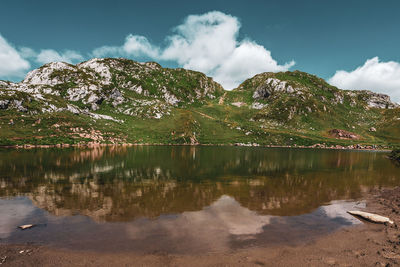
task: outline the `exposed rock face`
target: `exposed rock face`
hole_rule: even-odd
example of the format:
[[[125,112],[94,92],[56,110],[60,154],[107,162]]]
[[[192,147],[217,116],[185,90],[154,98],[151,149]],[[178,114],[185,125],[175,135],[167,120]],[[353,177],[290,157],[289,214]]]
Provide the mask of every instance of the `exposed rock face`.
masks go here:
[[[7,109],[10,101],[8,100],[0,100],[0,109]]]
[[[26,102],[30,102],[31,100],[32,99],[28,96],[29,97],[19,97],[15,95],[15,92],[7,92],[9,93],[4,95],[6,95],[8,99],[6,99],[0,100],[0,110],[11,109],[15,109],[18,111],[22,112],[26,112],[29,110],[23,105],[25,101]]]
[[[334,92],[334,103],[337,104],[343,104],[344,102],[344,94],[343,96],[342,92]]]
[[[368,107],[372,108],[387,109],[392,109],[398,107],[399,107],[399,105],[392,102],[391,101],[389,96],[384,94],[376,93],[369,91],[361,91],[361,92],[366,95],[364,97],[367,103]]]
[[[267,87],[260,87],[262,88],[258,88],[255,92],[254,91],[253,98],[258,99],[265,99],[269,97],[271,93],[270,92]]]
[[[88,61],[81,63],[77,65],[79,68],[84,68],[92,70],[101,77],[101,80],[104,85],[107,85],[111,83],[112,74],[111,74],[109,66],[108,66],[100,59],[95,58]],[[112,66],[116,67],[115,64]]]
[[[121,88],[134,91],[145,96],[152,96],[156,98],[162,98],[171,105],[175,105],[189,98],[190,101],[200,100],[204,98],[214,98],[215,92],[222,92],[222,87],[203,74],[182,69],[176,70],[168,69],[164,69],[156,63],[140,63],[124,59],[99,59],[95,58],[85,62],[75,65],[59,62],[50,63],[30,72],[21,84],[14,84],[16,90],[27,92],[27,87],[35,86],[36,91],[42,91],[47,88],[46,94],[51,94],[58,95],[60,91],[53,88],[49,88],[58,85],[65,85],[67,87],[66,96],[71,101],[78,101],[82,100],[86,103],[92,103],[96,98],[92,94],[107,98],[104,89],[108,87],[115,88]],[[190,80],[193,85],[188,88],[167,87],[171,83],[180,83],[182,79],[186,80]],[[111,96],[112,101],[116,100],[115,105],[122,103],[121,94],[117,95],[113,92]],[[177,94],[178,92],[182,96],[180,100]],[[148,83],[143,81],[152,80]],[[142,88],[144,84],[147,88]],[[197,83],[196,87],[192,86]]]
[[[269,97],[272,94],[276,92],[294,93],[294,92],[299,89],[295,88],[294,88],[285,81],[282,81],[278,79],[274,78],[267,78],[264,83],[257,87],[258,88],[254,91],[253,98],[256,99],[265,99]]]
[[[342,90],[329,84],[324,80],[314,75],[298,71],[274,73],[269,72],[258,74],[242,83],[239,87],[233,90],[234,93],[231,102],[247,101],[249,108],[257,110],[252,115],[251,120],[260,123],[260,129],[276,128],[274,129],[289,128],[296,130],[311,131],[321,130],[326,131],[331,129],[356,125],[360,135],[372,127],[385,128],[379,124],[386,123],[397,112],[398,105],[391,102],[388,96],[367,91],[353,90]],[[339,132],[332,135],[338,138],[355,138]],[[396,109],[392,111],[378,111],[375,109]],[[390,118],[380,120],[379,117],[385,117]],[[244,95],[241,99],[236,95]]]
[[[342,105],[349,104],[351,107],[362,106],[366,109],[372,108],[385,109],[399,108],[398,104],[391,102],[390,97],[386,95],[369,91],[349,90],[341,90],[328,84],[322,79],[310,74],[298,71],[293,72],[277,73],[263,73],[256,75],[242,83],[236,90],[241,91],[251,90],[253,99],[258,100],[279,101],[279,95],[285,95],[296,98],[299,101],[306,102],[311,99],[320,99],[320,102],[335,105]],[[325,104],[322,108],[326,113],[327,109]],[[316,107],[307,106],[313,110]]]
[[[397,108],[400,106],[397,104],[392,102],[389,96],[384,94],[377,93],[365,90],[356,90],[352,91],[343,91],[350,99],[350,106],[355,106],[361,102],[364,106],[365,104],[366,109],[372,108],[385,109],[390,109]]]
[[[16,107],[21,111],[26,111],[22,103],[28,103],[19,95],[22,93],[36,101],[40,102],[44,107],[34,112],[56,112],[63,110],[75,113],[82,113],[82,108],[77,107],[85,105],[87,110],[96,111],[103,102],[107,102],[124,113],[137,116],[143,113],[143,106],[151,106],[149,113],[142,116],[159,118],[168,113],[168,106],[176,106],[182,103],[191,103],[215,98],[223,92],[223,88],[210,78],[201,73],[182,69],[165,69],[155,62],[140,63],[125,59],[101,59],[95,58],[88,61],[73,65],[62,62],[55,62],[47,64],[28,73],[25,79],[19,83],[0,81],[0,95],[14,96],[15,105],[10,104],[10,100],[0,99],[0,108],[4,109]],[[51,103],[46,100],[61,97],[65,100],[63,104]],[[132,95],[129,91],[133,92],[138,96]]]
[[[329,131],[329,133],[330,135],[336,138],[343,139],[359,139],[359,136],[357,134],[343,130],[337,129],[333,129]]]
[[[59,62],[50,63],[30,72],[22,82],[18,83],[0,81],[0,111],[10,120],[14,112],[25,112],[24,116],[52,117],[64,118],[69,121],[87,121],[105,129],[112,123],[95,121],[99,119],[125,123],[132,127],[114,127],[116,131],[123,133],[136,142],[151,139],[150,135],[140,136],[146,124],[146,119],[164,119],[169,115],[181,116],[173,123],[164,123],[169,127],[178,127],[182,120],[186,123],[182,128],[185,136],[161,137],[176,142],[195,143],[201,140],[221,140],[216,138],[202,139],[201,133],[206,135],[211,127],[202,128],[203,120],[197,121],[198,114],[223,126],[230,130],[240,131],[238,136],[243,135],[256,138],[268,135],[270,129],[288,130],[290,135],[298,132],[301,138],[314,138],[318,132],[327,132],[334,128],[330,133],[334,138],[357,139],[356,135],[336,128],[350,129],[354,124],[354,131],[365,139],[371,138],[373,134],[363,136],[366,131],[374,132],[372,126],[389,133],[398,123],[398,109],[381,111],[376,109],[389,109],[398,107],[388,96],[367,91],[358,91],[342,90],[328,84],[323,80],[313,75],[296,71],[292,72],[268,73],[259,74],[248,80],[232,91],[224,91],[220,85],[202,73],[181,69],[163,68],[155,62],[140,63],[125,59],[109,59],[94,59],[75,65]],[[271,142],[281,142],[284,138],[273,132]],[[219,127],[216,135],[231,136],[222,133]],[[294,138],[284,141],[288,143],[297,142]],[[137,117],[144,121],[143,125],[137,121]],[[137,125],[138,129],[131,131],[133,125]],[[76,113],[83,116],[70,116]],[[60,132],[67,130],[61,127]],[[213,116],[207,116],[208,111]],[[313,135],[307,135],[311,130]],[[41,116],[45,112],[48,116]]]
[[[251,108],[256,109],[262,109],[267,106],[267,104],[263,104],[258,102],[253,102],[253,105],[252,103]]]
[[[54,85],[58,84],[63,83],[65,78],[68,77],[55,75],[53,74],[58,71],[73,72],[74,70],[74,66],[63,62],[53,62],[45,65],[28,73],[26,77],[22,82],[28,85]]]

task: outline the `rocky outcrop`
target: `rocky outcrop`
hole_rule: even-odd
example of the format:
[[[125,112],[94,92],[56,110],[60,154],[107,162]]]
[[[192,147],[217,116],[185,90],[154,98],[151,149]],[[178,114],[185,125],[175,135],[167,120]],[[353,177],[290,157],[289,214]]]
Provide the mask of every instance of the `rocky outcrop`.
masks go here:
[[[41,103],[42,108],[34,112],[54,112],[65,110],[78,114],[84,112],[88,113],[99,110],[102,103],[107,103],[125,114],[136,115],[143,114],[144,117],[153,118],[160,118],[169,112],[168,106],[174,106],[212,99],[222,94],[223,90],[221,86],[210,78],[201,73],[182,69],[167,69],[154,62],[140,63],[125,59],[101,59],[96,58],[74,65],[62,62],[55,62],[47,64],[28,73],[25,79],[19,83],[0,81],[0,109],[6,109],[18,106],[20,111],[26,111],[22,104],[24,100],[18,98],[20,93],[26,94],[35,101]],[[21,101],[10,106],[10,100],[4,98],[13,95],[13,101]],[[143,106],[149,106],[150,102],[152,106],[147,113],[143,113]],[[54,102],[55,98],[59,100]]]
[[[266,99],[272,94],[278,92],[291,94],[297,91],[301,90],[297,88],[294,88],[290,85],[289,85],[287,81],[282,81],[278,79],[274,78],[267,78],[264,83],[263,83],[257,87],[253,94],[253,98],[256,99]]]
[[[390,98],[389,96],[384,94],[376,93],[369,91],[361,91],[360,94],[364,99],[364,101],[366,101],[368,107],[371,108],[387,109],[391,109],[399,107],[399,105],[395,103],[391,102]]]
[[[0,109],[7,109],[9,105],[10,101],[8,100],[0,100]]]
[[[337,129],[333,129],[329,131],[329,134],[333,137],[340,139],[359,139],[360,137],[356,134],[348,131]]]
[[[296,98],[300,101],[305,102],[311,99],[320,99],[320,102],[335,105],[344,105],[348,104],[352,107],[361,106],[367,109],[373,108],[384,109],[389,109],[398,108],[399,105],[391,101],[389,96],[382,94],[369,91],[349,90],[341,90],[328,84],[322,79],[310,74],[298,71],[293,72],[277,73],[261,73],[245,81],[235,90],[240,91],[252,91],[252,99],[259,100],[277,101],[279,97],[285,95]],[[314,109],[310,105],[309,108]],[[325,109],[326,112],[326,104]]]
[[[388,96],[367,91],[352,91],[342,90],[330,85],[316,76],[301,72],[262,73],[246,81],[232,91],[224,91],[220,85],[202,73],[183,69],[174,69],[164,68],[155,62],[141,63],[126,59],[97,58],[75,65],[59,62],[50,63],[30,72],[22,82],[18,83],[0,81],[0,116],[6,121],[14,120],[13,129],[2,133],[12,133],[23,126],[40,138],[37,142],[59,142],[59,133],[67,133],[66,138],[70,138],[69,130],[63,126],[53,131],[51,138],[44,135],[43,127],[39,127],[33,122],[39,118],[56,121],[65,120],[64,124],[86,123],[104,131],[113,128],[115,135],[123,136],[130,142],[159,142],[152,136],[157,136],[161,142],[181,143],[214,142],[221,140],[225,143],[246,143],[248,139],[251,143],[280,144],[308,144],[323,143],[321,139],[328,138],[335,142],[341,142],[331,138],[372,140],[371,142],[385,141],[382,133],[393,135],[393,140],[397,140],[395,130],[400,121],[396,104],[392,103]],[[146,120],[165,120],[156,126],[160,134],[146,133],[154,121]],[[23,143],[11,134],[4,141],[0,138],[0,144]],[[353,129],[358,135],[338,129]],[[9,128],[11,124],[0,123],[0,127]],[[125,123],[124,127],[119,127],[119,123]],[[227,140],[230,138],[237,138],[240,140]],[[22,121],[17,117],[26,117]],[[206,120],[212,120],[210,126]],[[232,135],[225,131],[234,131]],[[325,133],[322,137],[319,133]]]

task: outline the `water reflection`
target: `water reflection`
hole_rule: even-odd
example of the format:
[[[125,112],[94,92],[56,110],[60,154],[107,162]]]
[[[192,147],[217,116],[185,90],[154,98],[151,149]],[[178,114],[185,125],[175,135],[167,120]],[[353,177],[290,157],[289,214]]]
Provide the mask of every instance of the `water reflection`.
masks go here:
[[[15,198],[12,200],[4,200],[0,199],[0,209],[1,213],[0,220],[0,239],[4,238],[9,237],[12,232],[15,231],[17,225],[22,225],[22,222],[29,218],[35,209],[35,207],[31,204],[29,200],[25,198]]]
[[[290,241],[291,244],[307,241],[313,238],[333,231],[345,225],[360,224],[360,221],[347,214],[345,210],[363,207],[364,203],[344,202],[337,202],[319,208],[310,214],[286,217],[267,215],[261,215],[242,206],[232,197],[224,195],[208,206],[198,211],[191,211],[178,214],[163,215],[153,220],[143,218],[124,223],[97,223],[83,216],[55,216],[33,206],[27,198],[19,198],[12,200],[0,200],[0,206],[9,206],[4,211],[5,218],[0,225],[0,237],[9,243],[34,242],[75,249],[116,250],[132,250],[140,252],[148,252],[161,251],[173,253],[195,253],[223,251],[255,245],[264,246]],[[27,221],[40,225],[27,231],[17,230],[12,223],[23,223]]]
[[[119,248],[123,242],[129,249],[136,246],[138,250],[155,249],[154,239],[159,240],[159,249],[185,250],[191,248],[216,250],[231,247],[269,242],[275,243],[287,239],[293,240],[307,238],[311,232],[318,234],[325,233],[344,225],[355,223],[354,219],[342,212],[352,203],[331,201],[340,200],[360,199],[363,191],[373,187],[399,185],[400,170],[387,159],[385,153],[295,149],[274,149],[239,147],[155,147],[98,147],[90,149],[72,149],[0,150],[0,238],[6,238],[4,242],[39,240],[43,242],[58,242],[89,248],[108,238],[115,240],[115,246]],[[35,223],[46,224],[45,231],[39,227],[27,233],[15,231],[15,226],[24,223]],[[69,236],[67,229],[75,236],[86,237],[85,242],[78,242]]]
[[[289,216],[307,213],[330,201],[340,199],[358,199],[361,195],[362,191],[374,186],[389,186],[399,184],[399,169],[386,159],[384,153],[312,150],[276,149],[220,147],[99,147],[91,149],[44,150],[21,151],[0,150],[0,197],[23,196],[29,197],[35,205],[56,215],[72,215],[77,213],[89,216],[98,221],[127,221],[140,217],[153,218],[165,214],[199,210],[210,205],[223,195],[230,195],[243,206],[261,214]]]

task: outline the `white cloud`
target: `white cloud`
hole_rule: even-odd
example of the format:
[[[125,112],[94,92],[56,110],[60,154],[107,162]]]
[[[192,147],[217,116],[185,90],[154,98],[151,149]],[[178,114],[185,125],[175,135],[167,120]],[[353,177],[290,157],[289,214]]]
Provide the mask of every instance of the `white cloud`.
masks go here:
[[[151,44],[147,38],[143,36],[133,35],[127,35],[125,42],[122,46],[105,46],[98,48],[93,51],[93,55],[97,57],[112,56],[123,56],[148,57],[157,60],[175,61],[181,66],[185,68],[204,72],[219,82],[227,89],[232,89],[245,79],[260,72],[273,71],[285,71],[294,65],[294,61],[280,66],[272,57],[271,53],[262,46],[250,40],[238,40],[240,25],[238,18],[218,11],[214,11],[200,15],[191,15],[186,18],[182,24],[174,28],[174,33],[166,38],[167,44],[164,48]]]
[[[212,73],[222,65],[225,61],[231,57],[238,45],[237,36],[240,28],[240,24],[237,18],[227,15],[223,13],[214,11],[201,15],[191,15],[187,17],[183,24],[176,27],[174,35],[167,37],[169,44],[162,53],[162,58],[166,60],[172,60],[176,61],[185,68],[197,70],[208,73]]]
[[[120,47],[112,46],[103,46],[93,50],[93,51],[91,54],[92,57],[99,58],[110,56],[122,56],[121,52],[122,52],[121,48]]]
[[[43,64],[55,61],[62,61],[70,63],[76,63],[81,61],[85,59],[81,54],[75,51],[71,50],[66,50],[61,53],[51,49],[43,49],[38,52],[28,47],[21,47],[17,49],[7,42],[7,40],[0,35],[0,79],[11,79],[22,78],[31,67],[31,62],[32,64],[36,63]]]
[[[354,70],[349,72],[342,70],[337,71],[334,76],[329,79],[329,83],[340,88],[347,89],[358,89],[362,90],[365,89],[390,95],[395,102],[400,102],[400,63],[392,61],[384,62],[380,62],[378,56],[373,58],[369,59],[362,66],[358,67]]]
[[[22,58],[18,51],[10,44],[0,35],[0,77],[20,77],[24,75],[26,71],[30,68],[30,64],[26,59]]]
[[[267,71],[271,71],[275,72],[280,71],[286,71],[296,63],[293,61],[280,66],[271,56],[271,53],[262,46],[250,41],[243,41],[233,52],[217,69],[215,73],[215,79],[225,86],[227,88],[233,88],[246,79],[251,77],[259,73]]]
[[[128,35],[123,46],[123,51],[128,54],[133,55],[145,55],[150,57],[155,58],[159,57],[159,49],[151,44],[146,37],[142,36],[134,35]]]
[[[159,61],[172,61],[185,68],[204,72],[219,82],[227,89],[232,89],[244,80],[258,73],[269,71],[274,72],[287,70],[295,64],[292,62],[281,65],[271,56],[271,52],[264,47],[250,40],[239,40],[238,36],[241,25],[238,18],[218,11],[214,11],[199,15],[190,15],[179,25],[173,29],[173,33],[165,38],[165,46],[161,47],[153,44],[144,36],[130,34],[125,39],[124,43],[120,46],[103,46],[93,50],[91,56],[97,57],[116,56],[142,58],[148,58]],[[0,65],[0,76],[13,76],[22,75],[31,67],[29,62],[43,64],[56,61],[62,61],[70,63],[76,63],[85,59],[80,53],[72,50],[66,50],[62,52],[51,49],[43,49],[38,52],[28,47],[23,47],[16,50],[0,36],[0,61],[8,63]]]
[[[19,53],[21,57],[23,57],[25,59],[34,59],[36,57],[37,53],[32,49],[28,47],[20,47],[18,50]]]
[[[125,43],[121,46],[104,46],[94,49],[92,53],[93,57],[117,56],[133,56],[138,57],[143,56],[153,58],[159,58],[159,48],[151,44],[146,37],[138,35],[134,35],[130,34],[125,39]]]
[[[35,61],[41,64],[45,64],[50,62],[59,61],[70,63],[74,63],[82,61],[84,58],[82,55],[75,51],[71,50],[67,50],[61,53],[51,49],[45,49],[40,51],[40,53],[36,55],[36,57]]]

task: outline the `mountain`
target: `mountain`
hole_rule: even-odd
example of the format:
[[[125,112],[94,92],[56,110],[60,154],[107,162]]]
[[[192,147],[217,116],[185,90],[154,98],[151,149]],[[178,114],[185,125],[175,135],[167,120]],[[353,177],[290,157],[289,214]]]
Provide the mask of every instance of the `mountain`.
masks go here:
[[[300,71],[273,73],[261,73],[245,81],[237,88],[227,92],[211,78],[199,72],[189,70],[164,68],[155,62],[139,63],[125,58],[94,59],[74,65],[61,62],[50,63],[32,71],[19,84],[0,80],[0,145],[34,144],[123,143],[180,144],[230,144],[237,143],[269,145],[351,145],[355,144],[368,145],[391,146],[400,142],[400,107],[390,101],[389,96],[368,91],[356,91],[342,90],[328,84],[322,79]]]

